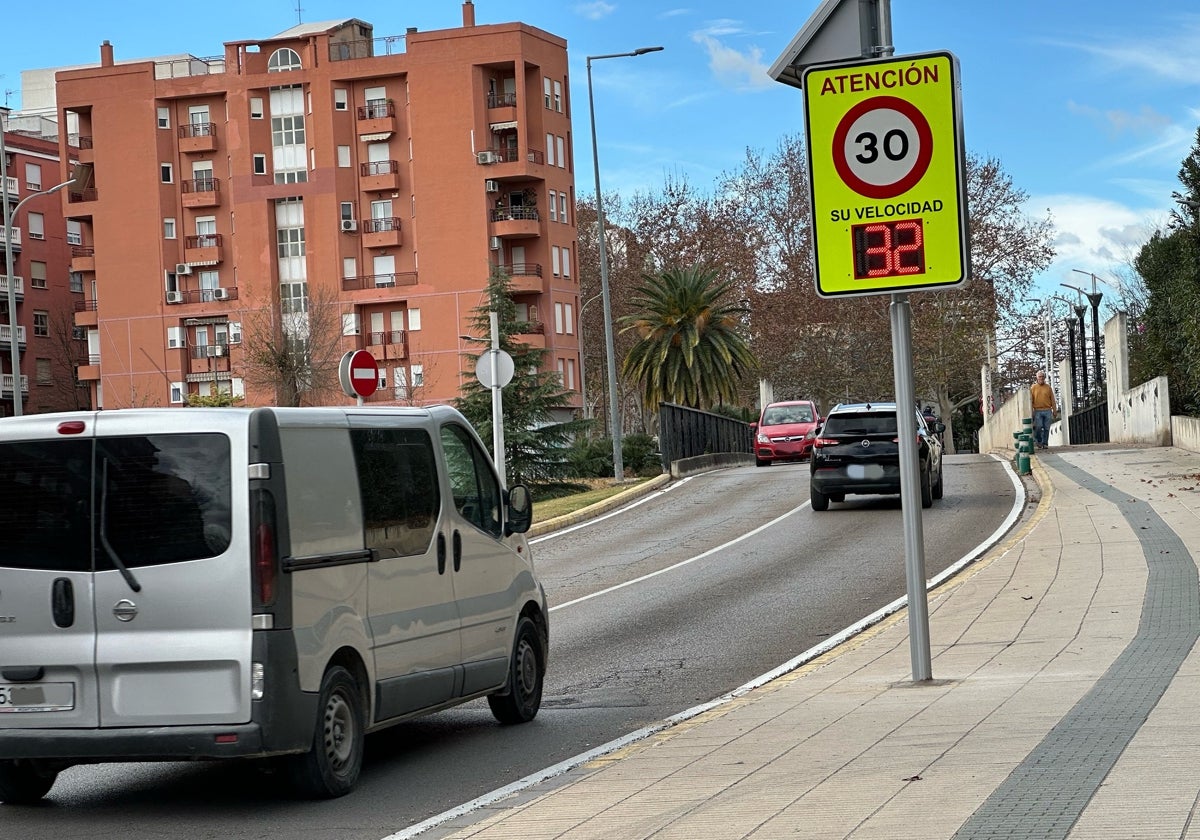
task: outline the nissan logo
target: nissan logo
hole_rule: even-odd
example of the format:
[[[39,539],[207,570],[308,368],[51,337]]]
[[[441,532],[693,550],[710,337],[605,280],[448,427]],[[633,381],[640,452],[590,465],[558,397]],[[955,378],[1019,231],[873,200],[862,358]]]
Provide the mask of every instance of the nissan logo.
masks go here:
[[[869,440],[864,439],[861,444],[864,448],[868,448],[871,445]]]

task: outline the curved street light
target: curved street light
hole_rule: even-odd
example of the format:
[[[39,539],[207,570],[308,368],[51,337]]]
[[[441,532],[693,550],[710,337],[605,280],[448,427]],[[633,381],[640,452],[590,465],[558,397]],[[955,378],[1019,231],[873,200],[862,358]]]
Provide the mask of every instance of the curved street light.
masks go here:
[[[603,203],[600,180],[592,83],[591,65],[594,60],[636,56],[663,50],[661,46],[639,48],[630,52],[590,56],[586,57],[588,96],[596,196],[597,228],[605,335],[605,345],[608,379],[610,422],[613,447],[614,477],[618,484],[624,480],[621,439],[620,413],[617,401],[617,384],[611,304],[608,275],[609,271],[605,236]]]

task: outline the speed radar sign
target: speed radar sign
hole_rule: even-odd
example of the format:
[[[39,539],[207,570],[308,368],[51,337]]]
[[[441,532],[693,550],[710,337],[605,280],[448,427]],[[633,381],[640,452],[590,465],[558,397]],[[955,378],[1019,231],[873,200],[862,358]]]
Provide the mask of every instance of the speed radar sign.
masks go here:
[[[964,167],[957,61],[951,53],[941,52],[891,59],[812,67],[803,74],[817,291],[827,297],[888,293],[958,285],[967,279],[968,259]]]

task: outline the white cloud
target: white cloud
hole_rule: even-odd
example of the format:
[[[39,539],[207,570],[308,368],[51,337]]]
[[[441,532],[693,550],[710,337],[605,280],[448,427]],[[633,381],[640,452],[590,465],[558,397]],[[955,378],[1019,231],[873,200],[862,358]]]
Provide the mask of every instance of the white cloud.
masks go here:
[[[574,8],[577,13],[590,20],[599,20],[612,14],[617,8],[615,5],[608,3],[603,0],[594,0],[593,2],[581,3],[577,3]]]
[[[744,53],[726,46],[706,33],[693,33],[693,40],[706,48],[709,58],[709,68],[721,83],[736,90],[755,90],[772,88],[775,84],[768,74],[768,66],[763,62],[761,49],[750,46]]]

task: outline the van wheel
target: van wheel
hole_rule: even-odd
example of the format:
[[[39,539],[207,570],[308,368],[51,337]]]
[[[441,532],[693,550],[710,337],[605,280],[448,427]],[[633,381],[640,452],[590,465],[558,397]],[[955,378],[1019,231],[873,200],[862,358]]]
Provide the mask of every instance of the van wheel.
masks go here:
[[[488,696],[488,703],[495,718],[502,724],[515,724],[531,721],[540,709],[546,665],[545,645],[535,623],[529,617],[522,617],[518,624],[515,643],[510,665],[508,684],[503,691]]]
[[[922,508],[931,508],[934,500],[932,486],[932,481],[929,470],[922,471],[920,483],[921,505]]]
[[[31,804],[41,800],[54,784],[58,774],[58,770],[46,770],[27,760],[0,760],[0,801],[11,805]]]
[[[318,717],[310,750],[306,754],[290,757],[289,770],[293,782],[302,793],[313,798],[335,798],[349,793],[357,782],[362,766],[364,747],[364,715],[360,689],[354,677],[344,667],[334,666],[326,672],[322,681],[318,704]]]
[[[939,466],[939,471],[935,482],[932,487],[932,498],[935,500],[939,500],[943,498],[944,492],[944,476],[941,466]]]

